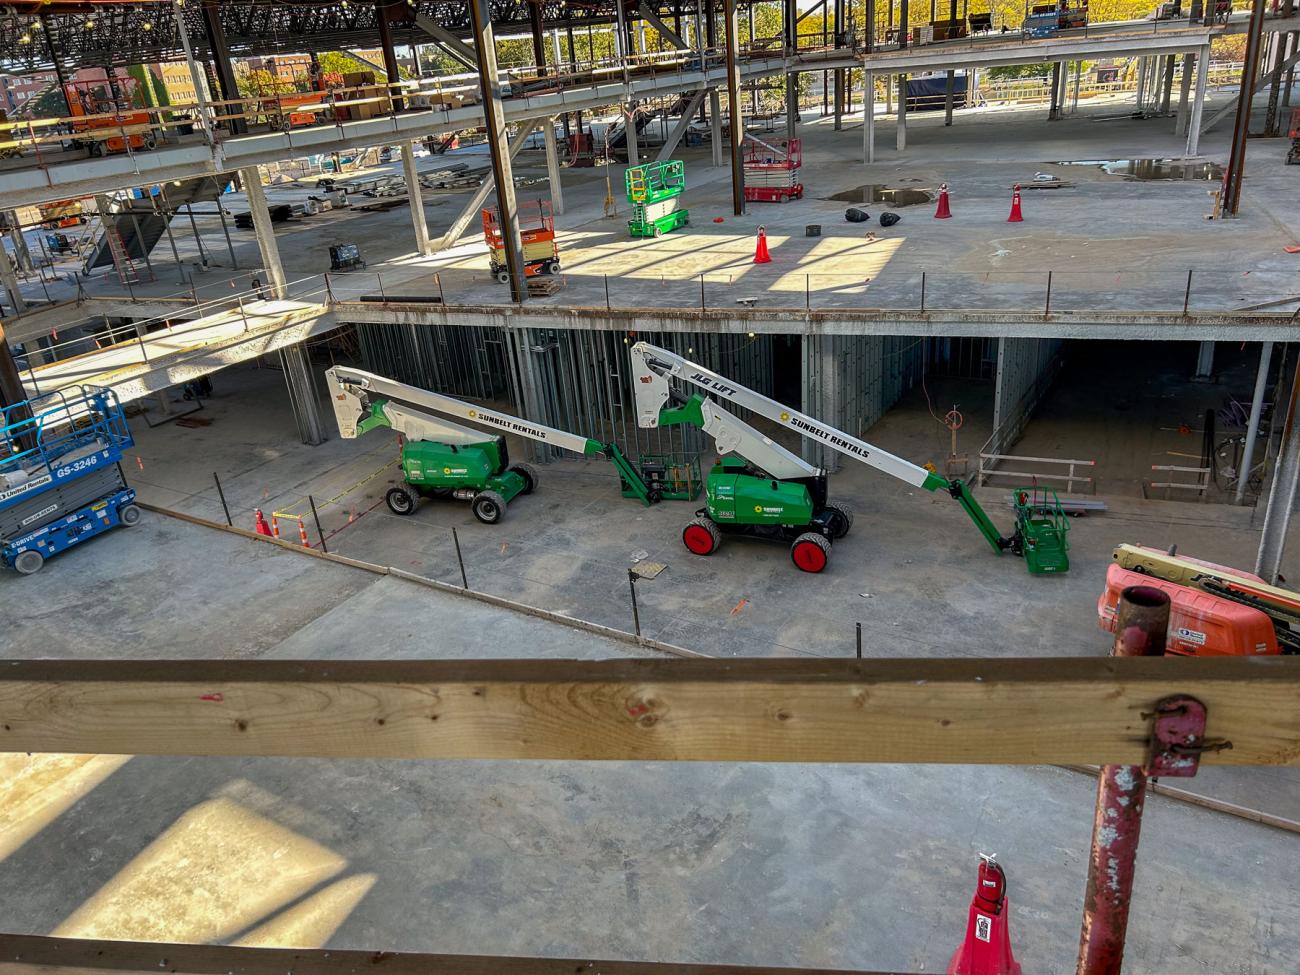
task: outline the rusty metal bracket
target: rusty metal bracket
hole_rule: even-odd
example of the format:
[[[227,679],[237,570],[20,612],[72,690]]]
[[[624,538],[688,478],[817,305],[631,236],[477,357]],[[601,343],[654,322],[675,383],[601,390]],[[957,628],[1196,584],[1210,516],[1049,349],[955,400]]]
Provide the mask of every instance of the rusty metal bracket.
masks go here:
[[[1224,739],[1205,739],[1206,706],[1191,696],[1177,695],[1160,700],[1153,712],[1144,712],[1142,716],[1153,720],[1150,755],[1145,770],[1151,777],[1194,777],[1198,771],[1200,755],[1206,752],[1232,749],[1232,743]]]

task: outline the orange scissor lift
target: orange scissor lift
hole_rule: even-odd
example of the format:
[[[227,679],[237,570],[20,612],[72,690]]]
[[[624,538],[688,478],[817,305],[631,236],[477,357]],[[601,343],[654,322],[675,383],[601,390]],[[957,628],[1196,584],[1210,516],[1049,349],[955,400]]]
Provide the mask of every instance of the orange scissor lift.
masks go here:
[[[139,86],[135,79],[130,77],[99,80],[67,82],[63,87],[72,122],[73,137],[103,130],[120,130],[118,135],[102,138],[74,138],[74,143],[85,147],[92,156],[145,148],[152,149],[156,143],[154,132],[148,128],[153,121],[149,113],[140,109]]]
[[[521,202],[517,208],[523,252],[525,278],[555,274],[560,270],[560,264],[550,203],[543,200]],[[482,209],[484,237],[489,249],[492,275],[501,283],[508,283],[510,279],[499,215],[496,206]]]

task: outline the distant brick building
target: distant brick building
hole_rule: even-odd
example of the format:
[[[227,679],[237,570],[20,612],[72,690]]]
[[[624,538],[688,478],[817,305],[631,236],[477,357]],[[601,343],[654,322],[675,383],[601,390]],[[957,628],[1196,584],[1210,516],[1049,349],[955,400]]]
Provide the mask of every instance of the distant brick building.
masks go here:
[[[196,103],[198,99],[189,67],[186,62],[166,62],[151,65],[150,69],[156,77],[160,79],[167,94],[168,101],[173,105],[187,105]]]
[[[13,116],[30,99],[58,80],[53,71],[47,71],[23,75],[0,74],[0,109]]]

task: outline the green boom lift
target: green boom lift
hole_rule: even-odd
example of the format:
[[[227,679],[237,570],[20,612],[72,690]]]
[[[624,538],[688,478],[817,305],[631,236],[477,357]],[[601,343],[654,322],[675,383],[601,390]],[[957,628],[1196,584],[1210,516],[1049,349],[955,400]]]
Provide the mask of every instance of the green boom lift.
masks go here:
[[[470,502],[473,515],[484,524],[495,524],[503,518],[508,504],[517,496],[531,493],[539,483],[538,473],[531,465],[510,462],[504,433],[514,434],[588,456],[601,455],[612,462],[620,476],[624,493],[650,506],[664,495],[664,486],[637,469],[614,443],[607,444],[468,403],[358,369],[336,365],[325,372],[341,437],[351,439],[376,428],[391,428],[404,436],[400,457],[404,483],[388,490],[385,501],[393,514],[411,515],[423,497],[449,497]],[[474,429],[449,420],[448,415],[488,429]]]
[[[819,572],[826,567],[832,541],[848,534],[854,518],[850,506],[828,499],[826,472],[808,463],[701,394],[686,395],[670,386],[671,378],[695,385],[723,401],[751,411],[775,423],[919,488],[948,493],[962,507],[994,552],[1023,552],[1024,542],[1020,525],[1010,538],[1001,535],[963,481],[948,479],[781,404],[667,350],[640,341],[630,349],[638,422],[643,429],[684,423],[699,427],[714,439],[720,458],[706,478],[706,505],[683,530],[683,543],[696,555],[710,555],[718,549],[724,534],[748,535],[792,543],[791,560],[802,571]],[[1039,545],[1047,525],[1035,524]],[[1053,569],[1065,572],[1068,562]]]

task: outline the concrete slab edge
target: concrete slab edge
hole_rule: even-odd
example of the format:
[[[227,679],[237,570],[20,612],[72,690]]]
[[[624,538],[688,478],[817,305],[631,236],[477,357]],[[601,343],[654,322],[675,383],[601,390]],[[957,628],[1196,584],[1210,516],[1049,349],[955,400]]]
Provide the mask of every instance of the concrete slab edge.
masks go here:
[[[612,639],[619,642],[684,658],[708,658],[709,655],[600,624],[521,603],[507,598],[460,587],[391,567],[304,547],[299,544],[259,534],[254,531],[220,523],[208,519],[137,500],[137,506],[147,511],[203,527],[221,531],[248,539],[277,546],[288,551],[336,563],[380,575],[387,575],[442,592],[469,599]]]

